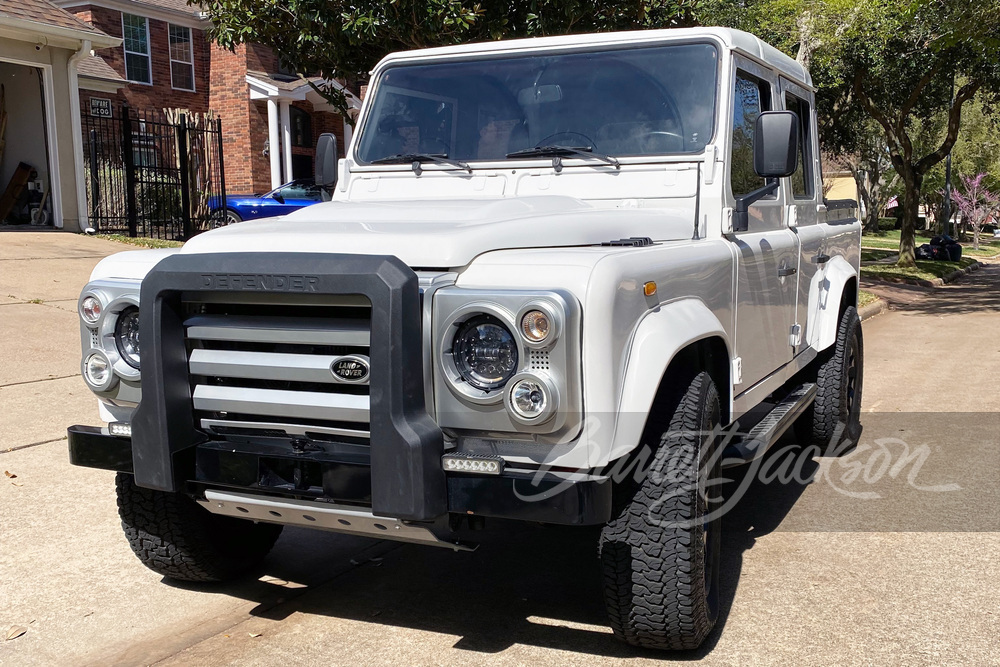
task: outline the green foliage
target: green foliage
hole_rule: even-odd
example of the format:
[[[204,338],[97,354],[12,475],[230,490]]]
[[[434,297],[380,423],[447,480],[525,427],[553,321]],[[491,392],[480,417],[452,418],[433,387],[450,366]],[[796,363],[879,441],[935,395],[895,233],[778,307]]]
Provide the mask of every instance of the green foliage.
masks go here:
[[[689,25],[694,24],[694,13],[701,0],[603,0],[595,2],[580,0],[389,0],[205,0],[199,3],[214,23],[210,38],[228,49],[247,43],[261,43],[275,48],[285,65],[296,72],[352,82],[363,81],[372,67],[385,55],[393,51],[509,38]],[[344,96],[326,86],[318,88],[332,103],[346,113]]]
[[[874,120],[883,131],[893,166],[902,179],[904,214],[899,263],[912,264],[917,213],[924,176],[945,158],[957,139],[963,106],[977,95],[988,105],[1000,99],[1000,43],[995,36],[996,25],[1000,25],[1000,0],[970,3],[965,0],[827,0],[816,5],[840,18],[835,28],[827,32],[815,58],[819,109],[830,122],[824,134],[825,145],[841,153],[854,150],[860,124]],[[929,129],[921,119],[931,119],[943,117],[942,131],[931,132],[932,142],[920,142],[920,135]]]

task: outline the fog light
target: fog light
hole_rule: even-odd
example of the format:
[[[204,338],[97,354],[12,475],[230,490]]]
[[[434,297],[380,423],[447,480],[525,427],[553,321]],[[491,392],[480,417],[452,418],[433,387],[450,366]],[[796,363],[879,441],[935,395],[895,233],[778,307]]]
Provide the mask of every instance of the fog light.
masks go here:
[[[545,412],[548,402],[545,390],[541,383],[530,379],[519,380],[511,389],[511,406],[518,415],[525,419],[531,420],[536,418]]]
[[[464,472],[495,475],[499,475],[503,471],[504,463],[503,458],[478,455],[472,455],[450,454],[442,457],[442,462],[444,470],[450,472]]]
[[[94,324],[99,320],[102,310],[102,306],[99,300],[93,296],[88,296],[81,302],[81,314],[84,320],[90,324]]]
[[[112,422],[108,424],[109,433],[112,435],[122,437],[131,437],[132,431],[130,423],[126,422]]]
[[[100,390],[105,390],[109,388],[113,377],[110,363],[106,357],[99,353],[95,353],[87,357],[84,363],[84,376],[88,383],[94,388]]]

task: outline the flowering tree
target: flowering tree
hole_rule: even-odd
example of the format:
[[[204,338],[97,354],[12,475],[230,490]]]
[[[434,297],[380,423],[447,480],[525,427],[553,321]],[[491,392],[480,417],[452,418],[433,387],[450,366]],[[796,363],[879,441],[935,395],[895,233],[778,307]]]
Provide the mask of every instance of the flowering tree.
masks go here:
[[[979,173],[976,177],[962,177],[962,187],[955,190],[952,194],[954,202],[973,231],[973,248],[978,250],[980,235],[982,228],[997,212],[1000,207],[1000,194],[994,194],[982,184],[986,173]]]

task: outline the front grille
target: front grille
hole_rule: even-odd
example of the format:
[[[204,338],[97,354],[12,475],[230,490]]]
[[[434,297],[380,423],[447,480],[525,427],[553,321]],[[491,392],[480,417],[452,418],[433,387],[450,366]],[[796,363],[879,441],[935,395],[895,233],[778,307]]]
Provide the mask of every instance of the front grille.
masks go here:
[[[184,324],[195,426],[217,436],[301,437],[367,444],[369,437],[369,378],[347,381],[333,373],[332,366],[344,357],[370,362],[371,308],[355,299],[332,305],[328,297],[318,304],[224,303],[201,300],[184,302]]]

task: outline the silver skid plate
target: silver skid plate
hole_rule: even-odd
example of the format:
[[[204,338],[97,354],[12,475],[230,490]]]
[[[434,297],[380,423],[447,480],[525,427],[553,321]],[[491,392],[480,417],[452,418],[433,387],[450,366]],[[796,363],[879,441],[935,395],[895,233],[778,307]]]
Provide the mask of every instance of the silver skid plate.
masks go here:
[[[241,493],[206,490],[204,500],[198,500],[199,504],[216,514],[256,521],[321,529],[349,534],[449,548],[458,551],[474,551],[477,545],[442,540],[428,528],[390,518],[377,517],[367,510],[318,502],[282,499]]]

